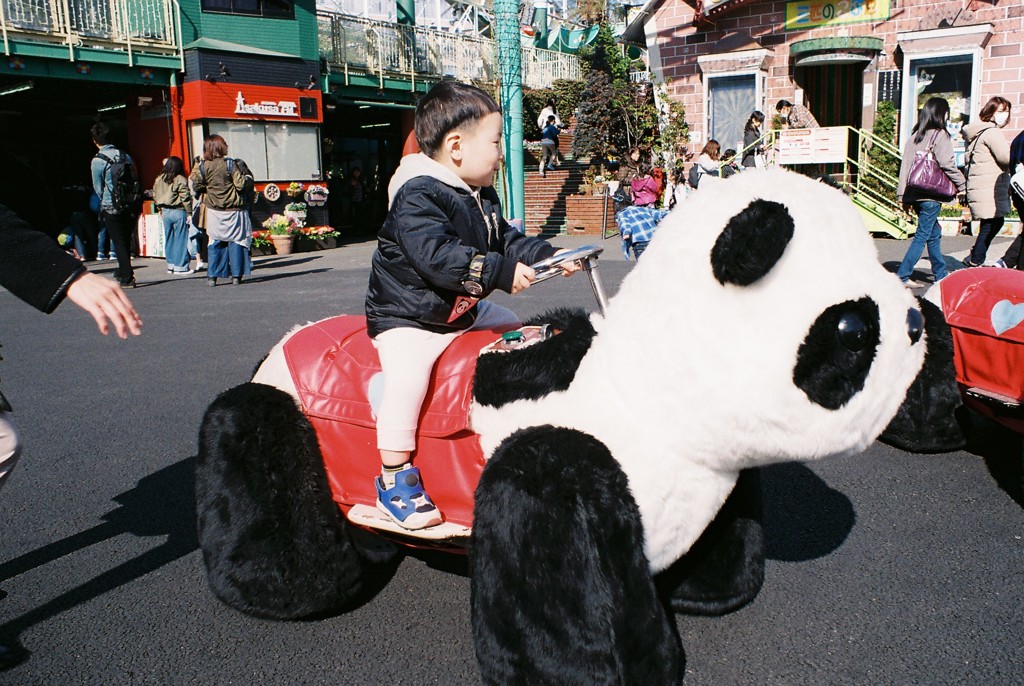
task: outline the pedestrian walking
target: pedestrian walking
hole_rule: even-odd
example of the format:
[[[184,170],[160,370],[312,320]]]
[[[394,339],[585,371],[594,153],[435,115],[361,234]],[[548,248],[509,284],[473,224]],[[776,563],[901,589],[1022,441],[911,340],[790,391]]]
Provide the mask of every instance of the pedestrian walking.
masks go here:
[[[178,156],[169,156],[165,161],[160,175],[155,179],[153,189],[154,200],[161,214],[164,231],[167,272],[173,274],[190,274],[196,271],[190,268],[189,233],[189,217],[193,208],[193,202],[187,179],[184,173],[184,163]]]
[[[202,194],[205,208],[205,229],[209,239],[208,252],[208,284],[216,287],[218,278],[230,278],[233,285],[241,284],[243,278],[251,273],[250,249],[252,238],[252,225],[249,213],[250,200],[253,189],[253,177],[243,172],[242,161],[228,158],[228,146],[224,138],[214,133],[204,139],[203,160],[192,171],[190,178],[195,192]]]
[[[1001,129],[1005,127],[1009,120],[1011,105],[1008,100],[998,96],[990,98],[979,114],[979,120],[963,127],[962,134],[967,144],[966,157],[966,199],[973,219],[979,220],[979,233],[970,254],[962,261],[967,268],[984,264],[989,246],[1004,224],[1004,219],[1010,209],[1009,187],[1010,147]]]
[[[93,188],[100,201],[100,217],[113,246],[118,263],[115,278],[123,288],[135,288],[135,280],[131,257],[132,237],[140,209],[135,206],[140,197],[134,199],[127,197],[128,189],[123,187],[125,175],[133,175],[136,180],[138,175],[134,172],[134,163],[129,155],[112,144],[111,132],[106,124],[101,122],[93,125],[91,129],[92,140],[98,151],[91,163]]]
[[[949,117],[949,104],[944,98],[933,97],[926,102],[904,147],[897,194],[898,200],[906,210],[914,209],[918,216],[917,230],[896,273],[904,284],[909,284],[910,277],[916,264],[927,246],[934,280],[939,281],[949,274],[941,250],[941,230],[937,220],[942,201],[947,200],[911,187],[907,183],[911,167],[917,155],[933,154],[938,166],[952,182],[961,198],[966,186],[966,180],[956,165],[950,138],[946,128]]]

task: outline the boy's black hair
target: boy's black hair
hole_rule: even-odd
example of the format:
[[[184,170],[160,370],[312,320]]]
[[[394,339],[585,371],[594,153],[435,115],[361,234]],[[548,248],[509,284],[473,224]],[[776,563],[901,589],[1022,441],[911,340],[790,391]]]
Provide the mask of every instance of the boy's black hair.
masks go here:
[[[475,125],[478,120],[492,113],[500,112],[499,106],[489,94],[474,86],[455,81],[442,81],[431,88],[418,102],[415,115],[415,136],[422,151],[432,158],[438,150],[445,136],[450,132],[467,124]]]

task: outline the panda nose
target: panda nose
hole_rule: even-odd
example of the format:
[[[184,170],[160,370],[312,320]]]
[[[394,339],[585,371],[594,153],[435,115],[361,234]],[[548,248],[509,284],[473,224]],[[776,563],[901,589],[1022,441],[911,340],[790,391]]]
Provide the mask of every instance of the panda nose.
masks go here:
[[[908,335],[911,341],[912,345],[917,343],[921,338],[924,328],[924,319],[922,313],[916,308],[912,308],[908,310],[907,319],[907,327]]]

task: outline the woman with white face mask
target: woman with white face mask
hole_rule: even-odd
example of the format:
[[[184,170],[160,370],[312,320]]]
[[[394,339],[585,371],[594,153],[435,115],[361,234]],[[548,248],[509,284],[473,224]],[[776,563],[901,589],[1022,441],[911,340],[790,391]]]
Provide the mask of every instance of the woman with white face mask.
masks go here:
[[[980,229],[975,243],[969,256],[964,259],[964,266],[981,266],[985,261],[989,246],[1003,225],[1005,216],[1010,212],[1009,179],[1010,146],[1001,129],[1008,124],[1012,106],[1008,100],[997,96],[990,99],[981,110],[978,121],[964,126],[962,132],[966,142],[967,200],[973,219],[980,220]]]

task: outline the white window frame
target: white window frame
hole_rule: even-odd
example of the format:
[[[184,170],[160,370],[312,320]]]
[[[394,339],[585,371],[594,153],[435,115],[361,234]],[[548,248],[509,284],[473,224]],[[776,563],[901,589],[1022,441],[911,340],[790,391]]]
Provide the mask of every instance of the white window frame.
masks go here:
[[[915,87],[916,79],[914,72],[915,63],[925,60],[971,57],[971,92],[969,108],[971,121],[976,121],[981,107],[980,96],[982,85],[982,64],[983,50],[979,49],[953,50],[930,53],[914,53],[905,57],[902,78],[901,111],[900,144],[901,150],[903,145],[917,121],[917,111]]]
[[[968,26],[901,33],[897,33],[897,43],[904,51],[904,60],[902,80],[900,139],[899,143],[901,150],[917,120],[916,94],[913,87],[916,80],[912,78],[912,70],[914,63],[924,59],[949,58],[970,56],[972,65],[970,109],[971,121],[976,121],[981,107],[982,65],[985,39],[993,33],[993,27],[990,23]],[[950,45],[936,49],[921,47],[915,48],[915,43],[919,44],[936,39],[948,43],[960,42],[961,46]]]
[[[765,49],[739,51],[730,53],[714,53],[698,57],[697,61],[702,73],[702,94],[703,110],[701,135],[703,144],[710,138],[710,121],[711,117],[709,97],[710,80],[719,77],[753,76],[755,83],[755,108],[766,113],[765,106],[767,75],[767,60],[772,54],[769,50]],[[719,68],[709,71],[707,66],[724,62],[733,62],[737,65],[735,69]]]
[[[704,112],[703,121],[704,143],[711,139],[711,117],[710,102],[711,80],[720,78],[753,77],[755,88],[754,109],[764,112],[764,95],[763,84],[765,80],[763,71],[759,69],[744,69],[735,71],[725,71],[706,74],[703,80],[703,94]],[[723,149],[732,146],[731,145],[723,145]]]

